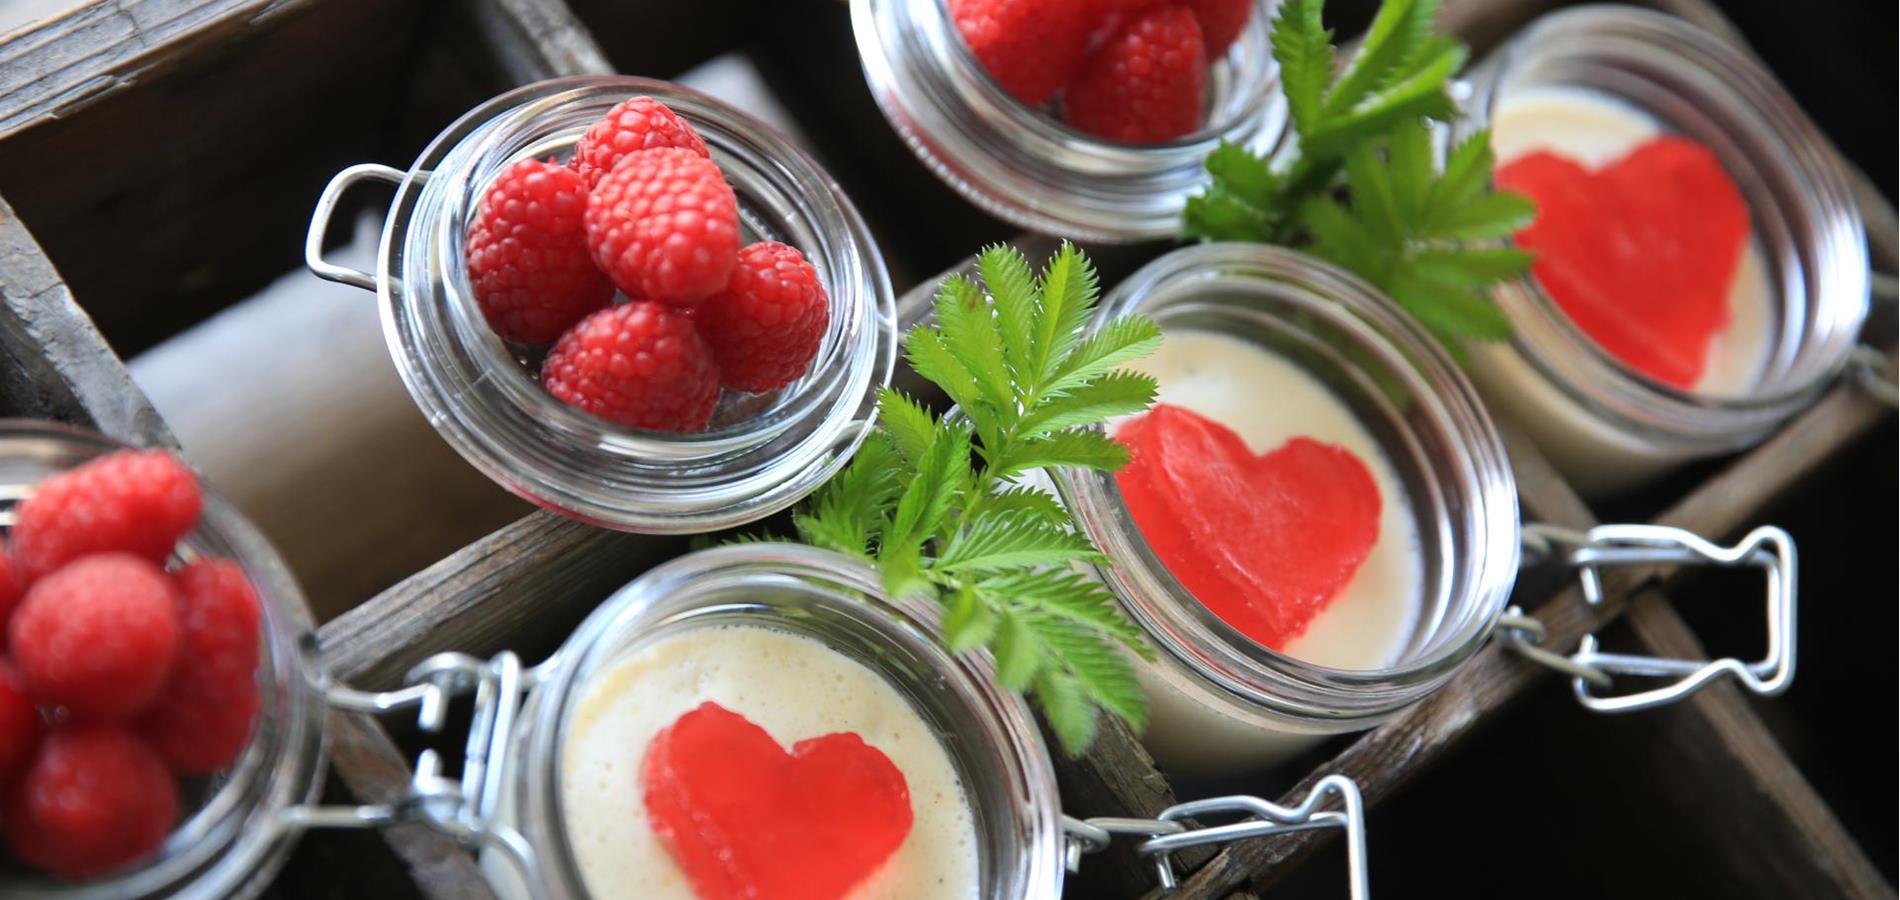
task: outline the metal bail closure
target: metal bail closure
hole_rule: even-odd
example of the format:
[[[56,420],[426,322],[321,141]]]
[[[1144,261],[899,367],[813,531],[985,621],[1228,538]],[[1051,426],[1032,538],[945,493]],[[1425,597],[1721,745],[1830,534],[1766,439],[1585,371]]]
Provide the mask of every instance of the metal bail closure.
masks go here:
[[[496,810],[509,783],[514,731],[521,703],[528,691],[545,679],[554,659],[528,670],[514,652],[504,652],[487,661],[461,653],[441,653],[424,660],[405,676],[403,689],[385,692],[365,692],[327,681],[317,686],[329,707],[352,712],[382,714],[415,708],[419,727],[427,734],[440,734],[445,728],[449,702],[472,693],[474,706],[465,744],[462,769],[458,777],[444,776],[441,756],[433,749],[425,749],[418,755],[413,778],[405,794],[392,803],[364,806],[298,806],[286,811],[280,826],[288,830],[325,827],[376,828],[395,824],[422,823],[453,837],[467,847],[498,850],[510,857],[532,884],[538,878],[536,858],[518,831],[495,825]]]
[[[344,192],[359,181],[372,180],[399,186],[407,176],[406,172],[387,166],[375,164],[359,164],[342,169],[326,185],[313,212],[307,231],[304,251],[306,267],[314,274],[323,279],[349,285],[373,292],[379,290],[376,276],[371,273],[327,261],[323,257],[323,246],[331,219]]]
[[[1063,823],[1069,837],[1067,868],[1075,872],[1081,854],[1104,849],[1114,834],[1144,837],[1137,852],[1152,859],[1161,888],[1169,891],[1177,885],[1170,858],[1174,852],[1193,847],[1289,833],[1337,827],[1346,831],[1349,889],[1351,900],[1369,900],[1363,802],[1355,781],[1335,773],[1318,780],[1299,806],[1289,808],[1257,797],[1238,795],[1184,802],[1165,809],[1154,819],[1098,818],[1079,820],[1064,815]],[[1238,815],[1243,818],[1226,824],[1189,829],[1181,820],[1197,817]],[[1332,797],[1339,799],[1340,810],[1319,808]]]
[[[1767,576],[1767,651],[1762,659],[1749,664],[1731,657],[1713,660],[1682,660],[1599,652],[1595,635],[1584,635],[1575,653],[1565,658],[1537,646],[1544,636],[1542,624],[1513,607],[1499,623],[1512,647],[1529,658],[1571,676],[1574,694],[1585,707],[1601,713],[1631,712],[1668,704],[1689,695],[1720,676],[1730,676],[1754,693],[1772,697],[1791,685],[1795,671],[1796,607],[1796,550],[1791,536],[1774,525],[1756,528],[1734,546],[1722,547],[1683,529],[1655,524],[1598,525],[1586,534],[1546,525],[1526,525],[1524,539],[1530,557],[1558,557],[1577,569],[1584,599],[1594,606],[1604,602],[1601,569],[1608,566],[1692,565],[1761,568]],[[1594,689],[1607,690],[1618,675],[1674,679],[1668,684],[1648,690],[1612,696],[1599,695]]]

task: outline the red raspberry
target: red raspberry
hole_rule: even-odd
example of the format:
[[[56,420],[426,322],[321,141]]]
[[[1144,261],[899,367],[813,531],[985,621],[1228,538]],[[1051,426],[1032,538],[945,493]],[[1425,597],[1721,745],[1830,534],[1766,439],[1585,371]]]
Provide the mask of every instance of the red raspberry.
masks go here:
[[[23,593],[23,587],[20,583],[4,543],[0,541],[0,635],[4,635],[4,630],[13,610],[17,605]]]
[[[260,700],[256,674],[260,653],[260,609],[257,595],[241,567],[231,560],[209,559],[192,563],[173,576],[180,596],[181,645],[179,655],[166,684],[140,721],[139,731],[174,771],[183,774],[212,774],[230,765],[243,752],[259,712]]]
[[[718,400],[719,376],[711,351],[686,312],[652,302],[637,301],[603,310],[575,325],[551,350],[542,367],[543,386],[554,396],[599,418],[622,425],[661,431],[684,432],[704,429]]]
[[[119,726],[92,724],[58,728],[45,738],[6,809],[5,824],[10,845],[22,860],[71,881],[104,874],[137,862],[159,849],[178,817],[179,800],[173,775],[145,743]]]
[[[78,717],[112,719],[136,715],[158,694],[172,666],[179,643],[180,626],[177,594],[165,573],[146,560],[121,552],[82,557],[32,585],[9,625],[9,650],[35,698],[43,704],[65,706]]]
[[[1008,93],[1032,107],[1044,103],[1073,78],[1084,61],[1090,32],[1101,10],[1098,0],[950,0],[949,11],[965,42],[989,75]]]
[[[599,182],[589,196],[585,217],[587,237],[595,262],[631,298],[691,307],[725,286],[737,258],[740,236],[736,198],[717,166],[703,156],[683,148],[660,148],[631,154]]]
[[[29,763],[38,745],[42,727],[42,721],[21,675],[16,668],[0,658],[0,794],[4,794]]]
[[[797,249],[778,242],[768,241],[749,245],[740,252],[739,263],[726,289],[708,299],[695,313],[695,323],[714,353],[723,386],[743,391],[759,392],[781,388],[807,371],[818,348],[828,322],[828,298],[814,268]]]
[[[691,125],[662,103],[650,97],[638,96],[620,102],[588,130],[576,146],[571,163],[591,189],[627,155],[642,150],[669,147],[690,150],[703,157],[709,157],[707,146]]]
[[[13,563],[22,582],[29,585],[69,562],[87,554],[115,551],[131,553],[162,564],[179,540],[195,525],[203,502],[194,473],[168,452],[124,450],[105,455],[78,467],[46,478],[17,509],[12,537]]]
[[[581,174],[550,162],[524,160],[507,167],[489,188],[468,234],[466,253],[474,296],[491,328],[506,340],[532,344],[550,343],[574,322],[607,304],[613,295],[613,284],[595,267],[584,236],[583,220],[588,195]]]
[[[1244,28],[1253,12],[1254,0],[1174,0],[1179,5],[1185,6],[1193,12],[1202,31],[1206,57],[1210,62],[1223,58],[1227,50]]]
[[[1069,85],[1065,102],[1066,121],[1080,130],[1116,141],[1143,143],[1166,141],[1194,132],[1203,120],[1205,97],[1206,59],[1201,30],[1192,13],[1182,7],[1162,6],[1131,15],[1121,29],[1087,59],[1080,74]]]

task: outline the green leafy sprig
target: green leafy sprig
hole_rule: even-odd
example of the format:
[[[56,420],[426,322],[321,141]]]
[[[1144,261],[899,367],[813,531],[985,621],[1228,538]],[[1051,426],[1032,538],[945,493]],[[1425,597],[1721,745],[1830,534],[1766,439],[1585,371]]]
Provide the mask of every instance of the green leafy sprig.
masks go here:
[[[959,275],[944,280],[935,297],[936,325],[916,327],[906,337],[907,358],[918,373],[938,385],[956,405],[956,415],[940,416],[889,387],[880,394],[878,426],[846,469],[822,488],[793,518],[803,541],[875,563],[891,596],[927,595],[945,606],[943,628],[952,650],[989,647],[1004,687],[1033,695],[1066,751],[1077,754],[1091,742],[1103,709],[1140,727],[1145,719],[1142,696],[1122,647],[1149,654],[1138,629],[1121,615],[1104,586],[1077,566],[1103,559],[1060,502],[1024,480],[1038,471],[1063,466],[1115,471],[1128,462],[1128,451],[1098,427],[1112,417],[1140,412],[1152,404],[1157,386],[1151,378],[1117,368],[1158,348],[1162,334],[1148,318],[1127,315],[1085,336],[1099,290],[1094,270],[1082,252],[1065,243],[1037,277],[1015,249],[992,245],[977,257],[981,283]]]
[[[1521,275],[1532,261],[1529,253],[1505,246],[1469,246],[1504,239],[1529,222],[1535,209],[1527,197],[1491,189],[1493,158],[1488,131],[1479,131],[1448,151],[1441,170],[1436,166],[1427,121],[1449,122],[1457,113],[1445,86],[1464,64],[1467,52],[1458,42],[1433,32],[1439,0],[1385,0],[1358,49],[1342,69],[1338,64],[1332,33],[1321,24],[1322,0],[1283,0],[1271,39],[1298,144],[1277,162],[1224,142],[1205,162],[1213,181],[1202,195],[1189,199],[1182,223],[1186,236],[1217,240],[1257,241],[1299,247],[1352,271],[1386,293],[1459,353],[1461,339],[1499,339],[1510,335],[1510,325],[1489,297],[1493,283]]]

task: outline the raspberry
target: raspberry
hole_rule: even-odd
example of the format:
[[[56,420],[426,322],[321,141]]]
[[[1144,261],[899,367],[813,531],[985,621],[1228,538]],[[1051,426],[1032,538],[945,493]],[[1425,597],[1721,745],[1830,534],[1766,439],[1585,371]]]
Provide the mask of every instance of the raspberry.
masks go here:
[[[140,732],[174,771],[183,774],[212,774],[234,763],[245,747],[259,711],[260,697],[255,673],[260,655],[260,611],[258,597],[242,569],[231,560],[211,559],[190,564],[173,576],[180,595],[181,642],[179,656],[163,689],[140,721]]]
[[[617,424],[662,431],[685,432],[703,429],[710,419],[718,399],[719,375],[711,352],[687,313],[658,303],[637,301],[603,310],[575,325],[551,350],[542,367],[543,386],[554,396],[592,415]]]
[[[1174,0],[1179,5],[1184,6],[1193,12],[1201,28],[1207,60],[1212,61],[1222,58],[1229,47],[1242,31],[1253,11],[1254,0]]]
[[[128,554],[110,553],[81,558],[32,585],[9,625],[9,650],[35,698],[43,704],[65,706],[77,717],[108,719],[135,715],[158,694],[171,668],[179,642],[180,623],[176,592],[167,576],[152,563]]]
[[[633,298],[691,307],[725,286],[737,258],[740,237],[736,198],[720,171],[709,159],[683,148],[662,148],[631,154],[599,182],[589,195],[585,218],[587,239],[595,261],[620,289]]]
[[[1064,109],[1068,123],[1080,130],[1116,141],[1143,143],[1166,141],[1194,132],[1202,121],[1205,99],[1206,59],[1201,30],[1192,12],[1180,7],[1162,6],[1132,15],[1117,33],[1089,57],[1067,91]]]
[[[475,299],[491,328],[506,340],[532,344],[550,343],[576,321],[608,303],[614,293],[612,283],[594,267],[584,235],[583,222],[587,193],[581,174],[550,162],[523,160],[507,167],[488,189],[468,235],[466,254]]]
[[[828,323],[828,299],[815,270],[797,249],[778,242],[768,241],[749,245],[740,252],[740,260],[727,287],[696,310],[694,320],[714,355],[724,387],[754,392],[781,388],[808,370]]]
[[[576,146],[571,164],[591,189],[627,155],[642,150],[670,147],[690,150],[702,157],[709,157],[707,146],[691,125],[662,103],[650,97],[638,96],[620,102],[588,130]]]
[[[38,745],[43,725],[22,677],[16,668],[0,658],[0,795],[4,792],[25,769]]]
[[[183,463],[165,451],[124,450],[105,455],[78,467],[46,478],[16,510],[16,522],[12,534],[12,561],[22,582],[29,585],[71,561],[89,554],[113,551],[131,553],[161,564],[197,520],[203,502],[195,476]]]
[[[20,583],[4,543],[0,541],[0,635],[4,635],[4,630],[13,610],[17,605],[23,593],[23,587]]]
[[[179,801],[173,776],[146,743],[118,726],[93,724],[59,728],[45,738],[6,809],[5,824],[10,845],[22,860],[69,880],[79,880],[126,867],[159,849],[178,816]]]
[[[1006,91],[1024,103],[1035,106],[1050,100],[1079,70],[1087,50],[1089,34],[1101,10],[1097,0],[950,0],[949,11],[967,46],[991,77]]]

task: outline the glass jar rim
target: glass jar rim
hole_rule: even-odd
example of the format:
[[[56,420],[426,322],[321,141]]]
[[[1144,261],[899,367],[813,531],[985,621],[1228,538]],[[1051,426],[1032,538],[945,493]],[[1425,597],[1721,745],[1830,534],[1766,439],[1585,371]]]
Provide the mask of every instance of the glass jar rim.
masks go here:
[[[1733,43],[1675,16],[1649,9],[1588,3],[1541,15],[1473,68],[1464,115],[1448,131],[1455,142],[1487,127],[1516,67],[1545,59],[1567,60],[1602,51],[1641,61],[1641,67],[1622,66],[1618,78],[1679,100],[1726,132],[1746,132],[1751,143],[1724,155],[1725,168],[1743,164],[1751,171],[1743,181],[1753,216],[1772,218],[1776,231],[1792,233],[1802,273],[1782,273],[1774,295],[1779,319],[1795,318],[1815,338],[1791,349],[1780,377],[1745,394],[1714,394],[1670,386],[1632,368],[1589,337],[1530,275],[1500,287],[1496,296],[1516,325],[1510,345],[1542,375],[1594,414],[1691,441],[1725,446],[1746,443],[1811,401],[1846,365],[1867,312],[1869,276],[1864,233],[1843,173],[1820,133],[1764,67]],[[1754,188],[1764,169],[1778,168],[1797,188],[1777,193]],[[1788,285],[1795,279],[1814,310],[1789,311]],[[1609,86],[1593,84],[1590,89],[1620,101],[1637,102]],[[1668,125],[1670,121],[1639,101],[1636,105]],[[1783,195],[1800,204],[1796,210],[1783,209]]]
[[[174,825],[159,855],[145,864],[99,880],[43,888],[11,886],[9,896],[50,900],[84,900],[194,892],[209,896],[249,897],[264,889],[288,856],[297,835],[280,827],[279,814],[292,805],[314,803],[321,788],[324,759],[320,699],[309,685],[310,661],[303,638],[312,627],[303,595],[280,556],[250,521],[211,487],[200,481],[203,504],[199,522],[182,543],[189,555],[211,552],[238,562],[259,596],[264,633],[263,666],[271,677],[263,689],[263,710],[241,757],[218,777],[208,796]],[[30,451],[54,471],[115,451],[141,449],[88,429],[42,420],[0,419],[0,458]],[[12,503],[27,494],[27,485],[7,484],[5,502]]]
[[[1085,134],[1012,97],[990,77],[957,33],[943,0],[852,0],[852,24],[867,82],[882,113],[913,153],[946,183],[983,210],[1024,228],[1086,240],[1128,242],[1168,237],[1176,233],[1185,198],[1208,182],[1203,160],[1224,140],[1265,155],[1284,138],[1287,110],[1267,36],[1274,0],[1253,0],[1255,11],[1224,61],[1210,61],[1216,85],[1209,121],[1194,133],[1169,142],[1140,145],[1115,142]]]
[[[469,462],[514,493],[577,519],[620,530],[678,533],[733,527],[787,508],[839,469],[869,429],[877,388],[888,382],[895,365],[895,295],[874,238],[840,187],[807,154],[769,126],[708,95],[670,83],[624,76],[585,76],[539,82],[504,93],[471,110],[441,132],[419,156],[396,190],[378,256],[378,279],[386,341],[407,389],[440,433]],[[800,246],[826,283],[833,313],[813,368],[758,414],[704,433],[674,435],[617,427],[559,403],[521,371],[500,339],[485,327],[467,289],[462,236],[480,192],[504,164],[566,150],[613,102],[644,93],[665,103],[698,129],[740,196],[746,226]]]
[[[1461,582],[1443,587],[1438,626],[1422,651],[1379,669],[1347,670],[1312,664],[1260,645],[1220,622],[1168,573],[1129,521],[1114,476],[1086,470],[1063,470],[1056,486],[1086,532],[1111,558],[1096,571],[1168,661],[1252,707],[1299,719],[1361,722],[1382,717],[1431,693],[1483,646],[1504,609],[1516,577],[1520,548],[1516,488],[1501,440],[1469,381],[1435,340],[1374,288],[1347,272],[1296,251],[1262,244],[1210,243],[1180,248],[1149,263],[1112,290],[1098,309],[1091,329],[1143,308],[1144,301],[1160,293],[1189,291],[1203,285],[1254,282],[1300,304],[1300,311],[1354,339],[1357,373],[1371,382],[1397,378],[1416,399],[1415,411],[1446,444],[1455,479],[1430,485],[1443,528],[1458,532],[1465,557],[1448,561]],[[1415,444],[1424,426],[1403,425]],[[1271,316],[1266,310],[1247,310],[1244,315]]]
[[[1025,702],[996,683],[993,663],[983,651],[950,653],[939,638],[941,608],[923,597],[894,601],[885,596],[879,576],[869,566],[838,554],[797,543],[763,542],[704,549],[664,563],[612,594],[574,631],[546,664],[527,720],[528,742],[519,765],[525,782],[524,833],[541,861],[541,879],[554,879],[566,896],[586,896],[560,812],[561,761],[567,726],[591,676],[622,656],[626,638],[670,627],[682,629],[744,623],[802,633],[799,616],[762,604],[744,606],[724,598],[742,586],[749,590],[769,579],[773,588],[810,591],[815,597],[834,591],[853,597],[851,616],[874,627],[879,638],[902,640],[904,651],[919,653],[971,720],[979,724],[980,734],[957,733],[958,744],[981,744],[1008,769],[999,775],[1015,807],[1001,812],[1027,833],[1027,850],[1022,859],[1006,862],[1025,900],[1056,900],[1062,885],[1062,834],[1053,763]],[[979,824],[978,841],[985,839],[976,788],[962,771],[965,793]],[[693,621],[699,615],[715,617],[708,625]]]

